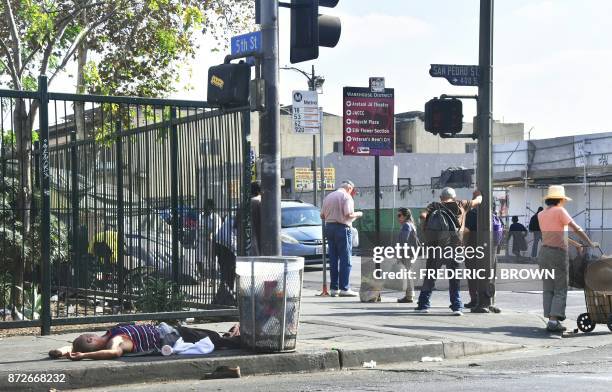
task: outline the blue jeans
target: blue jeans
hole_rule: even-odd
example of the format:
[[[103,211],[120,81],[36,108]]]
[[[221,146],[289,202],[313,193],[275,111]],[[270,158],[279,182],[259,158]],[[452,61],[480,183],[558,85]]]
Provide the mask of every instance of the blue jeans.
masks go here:
[[[418,307],[422,309],[427,309],[431,306],[430,302],[432,294],[432,291],[435,286],[436,278],[425,276],[418,300]],[[460,295],[460,279],[449,279],[449,296],[451,304],[450,307],[453,311],[462,310],[463,306]],[[444,264],[447,269],[458,269],[458,264],[453,260],[448,260],[428,259],[426,265],[426,269],[431,270],[429,269],[435,270],[441,268]]]
[[[335,290],[349,290],[349,278],[351,270],[352,239],[352,235],[350,227],[341,224],[333,223],[326,223],[325,227],[325,231],[328,247],[328,252],[330,263],[330,289]]]

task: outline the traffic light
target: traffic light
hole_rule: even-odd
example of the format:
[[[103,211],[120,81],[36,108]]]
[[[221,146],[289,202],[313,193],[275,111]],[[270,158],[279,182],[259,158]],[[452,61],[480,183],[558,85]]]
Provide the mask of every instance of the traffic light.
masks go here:
[[[434,134],[455,134],[461,132],[463,122],[462,103],[459,99],[453,98],[443,98],[445,99],[434,98],[426,103],[425,108],[425,130]]]
[[[318,10],[319,6],[333,8],[338,4],[339,0],[291,0],[291,38],[290,59],[291,63],[297,63],[318,58],[319,54],[319,46],[330,47],[335,47],[340,39],[341,31],[341,23],[338,17],[326,15],[320,15]]]

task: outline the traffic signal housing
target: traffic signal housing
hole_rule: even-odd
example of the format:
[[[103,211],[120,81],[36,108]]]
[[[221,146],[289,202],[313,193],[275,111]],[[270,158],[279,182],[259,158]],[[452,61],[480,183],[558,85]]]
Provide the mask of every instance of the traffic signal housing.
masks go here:
[[[326,7],[333,8],[338,4],[339,0],[291,0],[291,34],[290,57],[291,63],[297,63],[318,58],[319,54],[319,46],[330,47],[335,47],[339,41],[341,33],[341,22],[339,18],[332,16],[319,14],[319,7]]]
[[[461,132],[463,123],[462,103],[459,99],[453,98],[435,98],[425,103],[425,130],[434,134],[456,134]]]

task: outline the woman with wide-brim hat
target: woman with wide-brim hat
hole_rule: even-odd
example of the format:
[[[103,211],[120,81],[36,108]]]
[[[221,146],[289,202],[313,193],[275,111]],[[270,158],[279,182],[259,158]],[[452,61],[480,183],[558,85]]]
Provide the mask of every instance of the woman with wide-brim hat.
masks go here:
[[[538,257],[539,268],[554,271],[554,278],[543,277],[543,304],[544,316],[548,318],[547,330],[551,332],[562,332],[566,329],[561,323],[565,318],[566,301],[567,297],[569,260],[568,255],[568,243],[581,248],[583,245],[568,238],[568,226],[579,236],[582,241],[592,247],[598,246],[596,242],[591,241],[581,227],[577,225],[564,207],[571,199],[566,196],[564,187],[559,185],[553,185],[548,188],[548,192],[544,199],[547,208],[538,214],[538,219],[542,235],[543,246]]]

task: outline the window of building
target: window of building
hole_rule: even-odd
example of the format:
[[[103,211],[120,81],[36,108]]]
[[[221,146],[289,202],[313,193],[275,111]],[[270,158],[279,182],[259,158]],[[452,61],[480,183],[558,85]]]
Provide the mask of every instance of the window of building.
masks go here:
[[[477,143],[466,143],[465,146],[465,152],[468,153],[473,153],[476,151],[477,147]]]

